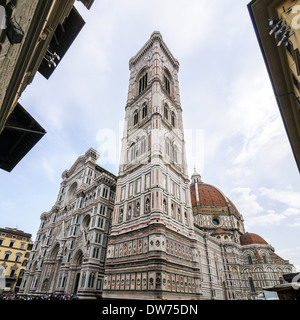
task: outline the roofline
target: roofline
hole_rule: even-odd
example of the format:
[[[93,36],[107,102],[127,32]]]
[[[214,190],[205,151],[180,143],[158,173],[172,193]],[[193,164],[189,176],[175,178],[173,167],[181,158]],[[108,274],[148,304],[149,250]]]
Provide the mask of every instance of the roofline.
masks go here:
[[[163,38],[160,32],[158,31],[154,31],[151,35],[150,39],[145,43],[143,47],[139,50],[137,54],[132,57],[129,62],[129,67],[131,70],[131,67],[137,63],[140,59],[140,58],[144,56],[148,50],[152,47],[152,46],[157,40],[160,44],[160,46],[164,51],[166,55],[169,59],[175,69],[178,71],[180,66],[179,62],[173,55],[163,40]]]
[[[0,228],[0,232],[3,232],[9,234],[18,235],[24,237],[31,238],[32,236],[32,234],[26,233],[21,230],[16,229],[18,230],[7,228]]]

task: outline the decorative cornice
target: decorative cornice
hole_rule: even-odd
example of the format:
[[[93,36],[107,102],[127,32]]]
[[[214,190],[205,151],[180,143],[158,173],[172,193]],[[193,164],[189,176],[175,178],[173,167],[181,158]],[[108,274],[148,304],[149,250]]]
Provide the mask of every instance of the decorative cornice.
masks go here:
[[[160,47],[164,52],[172,64],[174,68],[178,71],[179,69],[179,64],[178,60],[174,58],[174,57],[163,40],[161,33],[158,31],[154,31],[151,36],[150,38],[143,47],[139,50],[137,54],[130,59],[129,64],[130,69],[148,52],[155,42],[159,42],[160,46]]]

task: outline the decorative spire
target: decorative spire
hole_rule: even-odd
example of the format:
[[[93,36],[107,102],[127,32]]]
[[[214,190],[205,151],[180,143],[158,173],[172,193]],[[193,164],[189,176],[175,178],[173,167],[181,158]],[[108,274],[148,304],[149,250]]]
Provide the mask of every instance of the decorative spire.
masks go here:
[[[194,166],[194,172],[191,178],[192,179],[192,183],[203,183],[201,176],[197,171],[196,168],[196,166]]]

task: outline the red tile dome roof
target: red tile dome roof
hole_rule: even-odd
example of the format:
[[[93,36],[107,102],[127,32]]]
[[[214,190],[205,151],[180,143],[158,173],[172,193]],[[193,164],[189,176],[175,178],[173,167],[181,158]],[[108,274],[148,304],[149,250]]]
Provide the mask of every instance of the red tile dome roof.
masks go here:
[[[248,233],[243,234],[240,238],[241,245],[258,244],[268,244],[262,237],[258,235],[253,233]]]
[[[240,213],[230,199],[229,199],[217,188],[211,185],[201,182],[193,179],[190,189],[192,206],[195,215],[196,214],[201,213],[202,210],[205,210],[205,208],[218,209],[218,214],[229,215],[236,214],[234,215],[240,216]]]

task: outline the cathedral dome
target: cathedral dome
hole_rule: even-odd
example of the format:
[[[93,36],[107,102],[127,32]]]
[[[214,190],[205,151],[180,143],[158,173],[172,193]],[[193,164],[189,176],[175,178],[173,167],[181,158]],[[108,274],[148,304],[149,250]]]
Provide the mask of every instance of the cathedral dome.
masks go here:
[[[258,235],[253,233],[248,233],[243,234],[240,238],[241,245],[258,244],[268,244],[262,237]]]
[[[207,212],[211,210],[215,210],[221,215],[235,215],[241,217],[240,213],[230,199],[225,196],[219,189],[212,185],[204,183],[201,178],[200,174],[195,170],[191,178],[192,182],[190,187],[192,207],[193,209],[194,215]]]

